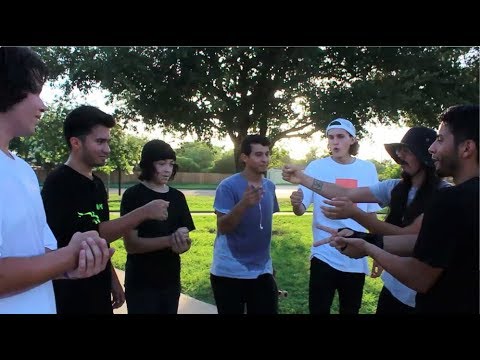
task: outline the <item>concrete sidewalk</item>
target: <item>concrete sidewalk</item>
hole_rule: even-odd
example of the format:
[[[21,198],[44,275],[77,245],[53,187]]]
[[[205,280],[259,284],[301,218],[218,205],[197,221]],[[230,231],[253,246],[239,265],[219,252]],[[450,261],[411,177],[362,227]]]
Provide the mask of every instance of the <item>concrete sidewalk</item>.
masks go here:
[[[203,302],[181,293],[178,310],[178,314],[217,314],[217,310],[216,306]],[[114,314],[127,314],[127,308],[125,302],[120,308],[114,310]],[[116,268],[116,273],[123,287],[124,281],[124,271],[117,269]]]

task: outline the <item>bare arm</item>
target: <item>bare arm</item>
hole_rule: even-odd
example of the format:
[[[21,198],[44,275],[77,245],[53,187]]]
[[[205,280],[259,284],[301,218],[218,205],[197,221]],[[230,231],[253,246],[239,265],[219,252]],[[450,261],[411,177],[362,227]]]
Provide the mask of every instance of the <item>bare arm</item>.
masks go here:
[[[217,228],[219,232],[223,234],[231,232],[238,226],[246,209],[259,203],[263,194],[263,188],[255,188],[249,185],[243,195],[242,199],[236,204],[228,214],[221,213],[216,210],[217,218]]]
[[[285,180],[295,184],[300,184],[308,188],[322,196],[331,199],[337,197],[347,197],[352,201],[358,203],[375,203],[378,201],[374,196],[368,187],[352,188],[345,188],[332,183],[322,181],[305,174],[299,166],[293,165],[285,165],[282,170],[282,178]]]
[[[435,283],[443,271],[441,268],[435,268],[410,256],[413,252],[414,247],[417,239],[417,235],[397,235],[385,236],[383,239],[383,249],[360,238],[347,238],[343,237],[349,230],[340,230],[339,235],[335,235],[336,230],[330,229],[331,237],[316,242],[314,246],[329,243],[345,255],[354,258],[360,258],[366,256],[370,256],[383,268],[405,285],[421,293],[427,292]]]
[[[358,208],[357,207],[351,217],[351,218],[369,230],[369,232],[377,234],[390,235],[417,234],[420,230],[421,225],[423,217],[423,214],[417,217],[413,223],[405,227],[398,226],[379,220],[377,216],[371,216],[371,213],[367,213]]]
[[[145,253],[165,249],[171,247],[171,238],[173,234],[166,236],[150,238],[138,237],[138,230],[132,230],[123,236],[125,248],[128,254],[132,254]]]
[[[54,278],[59,277],[66,271],[75,268],[77,258],[75,253],[72,248],[65,247],[54,251],[49,252],[43,255],[28,257],[14,257],[0,258],[0,296],[8,296],[28,289],[41,284]]]
[[[100,223],[99,226],[99,230],[100,236],[104,238],[109,243],[114,241],[138,226],[142,222],[149,219],[161,220],[165,220],[168,215],[167,210],[168,206],[168,202],[161,200],[154,200],[116,219]]]
[[[353,217],[353,219],[368,229],[372,233],[387,235],[399,235],[414,234],[418,234],[420,230],[421,224],[423,218],[423,214],[416,218],[413,223],[405,227],[401,227],[379,220],[376,216],[374,217],[368,216],[368,213],[361,214],[360,212],[358,216]]]
[[[62,274],[67,273],[69,278],[82,278],[91,276],[97,274],[104,269],[110,257],[113,253],[113,249],[108,248],[105,240],[100,238],[95,230],[83,233],[75,233],[67,246],[55,251],[50,251],[44,254],[30,257],[14,257],[0,258],[0,296],[9,296],[32,288],[55,278],[60,278]]]
[[[366,256],[366,255],[363,243],[367,243],[364,239],[367,237],[357,238],[362,236],[355,237],[355,232],[351,229],[343,229],[339,231],[336,229],[317,224],[317,227],[329,233],[332,236],[318,240],[313,243],[313,246],[318,246],[326,244],[329,244],[334,247],[341,250],[343,254],[353,258],[360,258]],[[406,234],[404,235],[388,235],[382,237],[383,245],[384,250],[390,253],[402,256],[408,256],[412,255],[417,240],[418,234]],[[360,232],[357,232],[357,235],[363,234],[368,236],[373,235]],[[344,246],[348,244],[348,249]]]
[[[404,235],[389,235],[383,237],[383,249],[389,253],[401,256],[411,256],[417,240],[418,234],[406,234]]]
[[[217,219],[217,228],[220,233],[224,234],[228,233],[232,231],[237,227],[240,222],[243,215],[248,206],[245,202],[240,201],[240,202],[236,204],[230,213],[226,214],[221,213],[216,211]]]
[[[333,219],[339,219],[352,218],[360,224],[368,229],[372,233],[387,235],[416,234],[420,231],[421,224],[423,219],[423,214],[419,215],[414,221],[413,223],[405,227],[401,227],[381,221],[376,217],[378,216],[373,217],[356,206],[347,197],[341,197],[330,200],[324,200],[324,203],[331,206],[321,206],[322,213],[328,218]]]
[[[366,243],[367,254],[377,261],[384,269],[390,273],[401,282],[410,288],[420,293],[425,293],[435,284],[442,273],[444,269],[433,267],[413,257],[403,257],[392,254],[373,245]]]

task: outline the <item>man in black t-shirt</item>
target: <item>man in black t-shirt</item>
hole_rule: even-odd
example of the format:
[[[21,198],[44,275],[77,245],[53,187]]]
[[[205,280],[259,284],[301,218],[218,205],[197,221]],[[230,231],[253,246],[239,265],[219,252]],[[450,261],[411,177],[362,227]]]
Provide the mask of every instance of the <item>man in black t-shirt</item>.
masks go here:
[[[164,220],[167,216],[168,201],[155,200],[121,218],[109,221],[109,212],[106,189],[102,181],[92,173],[93,168],[104,165],[110,151],[109,144],[110,130],[115,124],[113,117],[92,106],[81,106],[68,114],[64,124],[64,134],[70,153],[67,162],[51,172],[45,181],[42,191],[42,196],[47,217],[47,221],[57,240],[59,248],[67,245],[72,235],[78,231],[96,230],[108,242],[114,241],[145,220],[154,219]],[[109,263],[104,271],[90,278],[76,281],[56,280],[54,282],[57,310],[59,314],[79,313],[88,314],[113,314],[113,309],[122,305],[125,300],[123,290],[111,265]]]
[[[317,242],[319,244],[328,242],[347,255],[355,258],[368,255],[373,258],[384,268],[407,286],[417,291],[416,304],[416,313],[458,313],[479,314],[479,157],[478,153],[479,123],[480,114],[478,105],[451,106],[440,117],[441,122],[436,140],[429,149],[438,174],[440,177],[452,176],[456,186],[441,189],[426,210],[418,238],[414,235],[387,236],[383,237],[360,233],[353,233],[349,230],[340,230],[336,236]]]

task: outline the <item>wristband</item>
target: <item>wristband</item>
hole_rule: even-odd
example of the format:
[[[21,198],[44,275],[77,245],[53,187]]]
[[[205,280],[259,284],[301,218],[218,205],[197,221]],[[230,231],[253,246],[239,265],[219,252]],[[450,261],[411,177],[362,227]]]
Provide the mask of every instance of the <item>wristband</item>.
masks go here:
[[[383,243],[383,235],[370,233],[360,232],[354,230],[349,228],[340,228],[336,231],[339,232],[342,230],[347,229],[353,232],[353,234],[352,235],[344,236],[342,237],[349,238],[359,238],[364,240],[369,243],[374,245],[382,249],[383,249],[384,244]]]

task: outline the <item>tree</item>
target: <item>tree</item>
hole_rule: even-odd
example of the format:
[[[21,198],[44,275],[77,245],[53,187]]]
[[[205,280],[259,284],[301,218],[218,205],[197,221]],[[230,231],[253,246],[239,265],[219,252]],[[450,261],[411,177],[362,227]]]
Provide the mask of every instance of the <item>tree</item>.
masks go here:
[[[129,174],[133,173],[134,166],[139,163],[139,162],[143,145],[147,142],[146,138],[142,138],[131,135],[127,133],[117,124],[111,131],[111,136],[109,144],[111,149],[111,152],[105,165],[96,169],[107,174],[108,174],[108,182],[110,182],[110,173],[117,169],[118,177],[118,194],[121,195],[121,176],[122,172]],[[110,187],[108,183],[107,187]]]
[[[214,166],[212,167],[211,172],[216,173],[231,174],[236,172],[235,162],[233,149],[227,151],[222,153],[214,162]]]
[[[289,164],[292,163],[292,159],[290,158],[289,153],[286,149],[281,148],[277,147],[273,148],[271,152],[271,154],[269,168],[282,168],[285,164]]]
[[[33,135],[28,137],[15,139],[11,144],[11,149],[14,150],[28,162],[32,165],[41,167],[49,171],[67,160],[69,151],[63,135],[63,122],[70,109],[65,104],[60,102],[49,108],[45,113],[37,126],[36,131]]]
[[[121,100],[123,106],[119,109],[127,118],[139,120],[151,125],[159,123],[174,131],[195,133],[200,139],[207,140],[213,135],[229,136],[233,143],[237,170],[241,142],[249,132],[269,136],[273,147],[276,141],[289,137],[307,137],[317,130],[324,129],[332,118],[340,116],[350,118],[362,136],[362,125],[375,118],[386,124],[405,118],[408,124],[436,126],[436,115],[447,106],[458,103],[478,102],[479,91],[478,80],[479,48],[407,47],[376,47],[242,48],[235,47],[215,48],[102,47],[47,47],[37,49],[46,60],[53,76],[67,75],[65,87],[68,91],[75,86],[84,91],[97,84],[111,92],[113,99]]]
[[[209,172],[213,164],[216,154],[219,150],[219,149],[203,142],[184,142],[176,152],[178,165],[181,171],[190,172]]]
[[[390,160],[384,160],[380,162],[374,159],[367,160],[371,162],[375,165],[378,175],[380,181],[388,179],[396,179],[400,178],[401,172],[402,170],[400,165]]]
[[[311,146],[309,150],[305,156],[304,160],[302,160],[302,163],[304,163],[307,165],[314,160],[329,156],[330,154],[328,149],[326,148],[322,149],[317,146]]]

